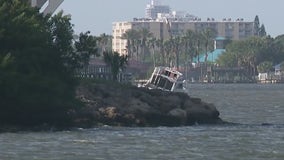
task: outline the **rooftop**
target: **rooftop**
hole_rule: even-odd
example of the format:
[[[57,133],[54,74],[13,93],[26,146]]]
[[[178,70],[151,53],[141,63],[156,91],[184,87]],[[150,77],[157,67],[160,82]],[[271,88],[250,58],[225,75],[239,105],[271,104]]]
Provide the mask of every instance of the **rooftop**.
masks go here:
[[[216,49],[212,52],[208,52],[208,54],[207,61],[214,62],[216,61],[221,54],[225,52],[225,49]],[[205,53],[201,54],[199,58],[199,62],[205,62]],[[194,58],[193,60],[196,64],[198,62],[198,58]]]

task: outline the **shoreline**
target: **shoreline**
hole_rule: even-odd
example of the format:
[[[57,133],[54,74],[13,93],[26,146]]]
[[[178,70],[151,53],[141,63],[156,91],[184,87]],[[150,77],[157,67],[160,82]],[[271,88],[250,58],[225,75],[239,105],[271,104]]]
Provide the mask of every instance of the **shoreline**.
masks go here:
[[[199,98],[191,97],[187,93],[174,92],[170,92],[158,90],[151,90],[144,88],[140,88],[130,85],[126,85],[110,82],[100,82],[88,80],[83,82],[77,87],[76,96],[86,106],[79,109],[80,110],[73,111],[69,118],[73,121],[68,125],[44,124],[35,126],[0,124],[0,133],[7,132],[36,131],[58,131],[69,130],[73,128],[92,128],[107,125],[107,126],[136,127],[158,127],[163,126],[168,127],[191,126],[198,124],[201,125],[215,125],[232,124],[224,121],[219,117],[219,112],[213,104],[206,103]]]

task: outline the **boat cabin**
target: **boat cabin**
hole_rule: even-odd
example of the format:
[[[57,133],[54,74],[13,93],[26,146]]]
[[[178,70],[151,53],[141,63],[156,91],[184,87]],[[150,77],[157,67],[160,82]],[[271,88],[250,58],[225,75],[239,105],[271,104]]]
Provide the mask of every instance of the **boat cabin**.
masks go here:
[[[181,73],[174,69],[167,67],[155,67],[155,68],[150,78],[147,82],[145,86],[151,89],[159,89],[167,91],[176,91],[179,89],[184,89],[183,86],[184,81],[182,77],[182,73]]]

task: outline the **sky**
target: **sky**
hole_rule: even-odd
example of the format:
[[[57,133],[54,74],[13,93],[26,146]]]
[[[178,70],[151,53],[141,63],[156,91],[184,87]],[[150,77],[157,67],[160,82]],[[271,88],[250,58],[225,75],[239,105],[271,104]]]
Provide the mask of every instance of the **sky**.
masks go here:
[[[214,18],[221,21],[224,18],[230,18],[233,20],[240,18],[244,18],[245,21],[254,21],[255,15],[259,16],[260,23],[265,25],[266,33],[274,37],[284,34],[284,21],[283,17],[284,7],[284,0],[159,0],[162,4],[170,6],[172,10],[179,11],[184,11],[201,18],[203,20],[207,20],[207,18]],[[83,32],[90,31],[92,35],[99,35],[103,33],[110,34],[112,33],[112,26],[113,22],[126,21],[131,21],[134,17],[141,18],[145,16],[145,6],[150,3],[150,0],[65,0],[57,10],[58,11],[63,10],[65,14],[70,14],[72,19],[71,21],[74,25],[74,29],[76,34]]]

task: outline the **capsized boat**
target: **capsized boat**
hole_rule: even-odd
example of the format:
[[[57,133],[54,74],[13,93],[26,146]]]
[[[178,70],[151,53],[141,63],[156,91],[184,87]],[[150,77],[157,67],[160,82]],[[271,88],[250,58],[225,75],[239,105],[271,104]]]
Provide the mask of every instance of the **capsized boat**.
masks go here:
[[[176,69],[168,67],[155,67],[155,68],[150,78],[146,83],[144,86],[149,88],[152,89],[160,89],[165,91],[178,92],[185,92],[186,88],[184,86],[185,81],[183,78],[183,74],[176,70]]]

